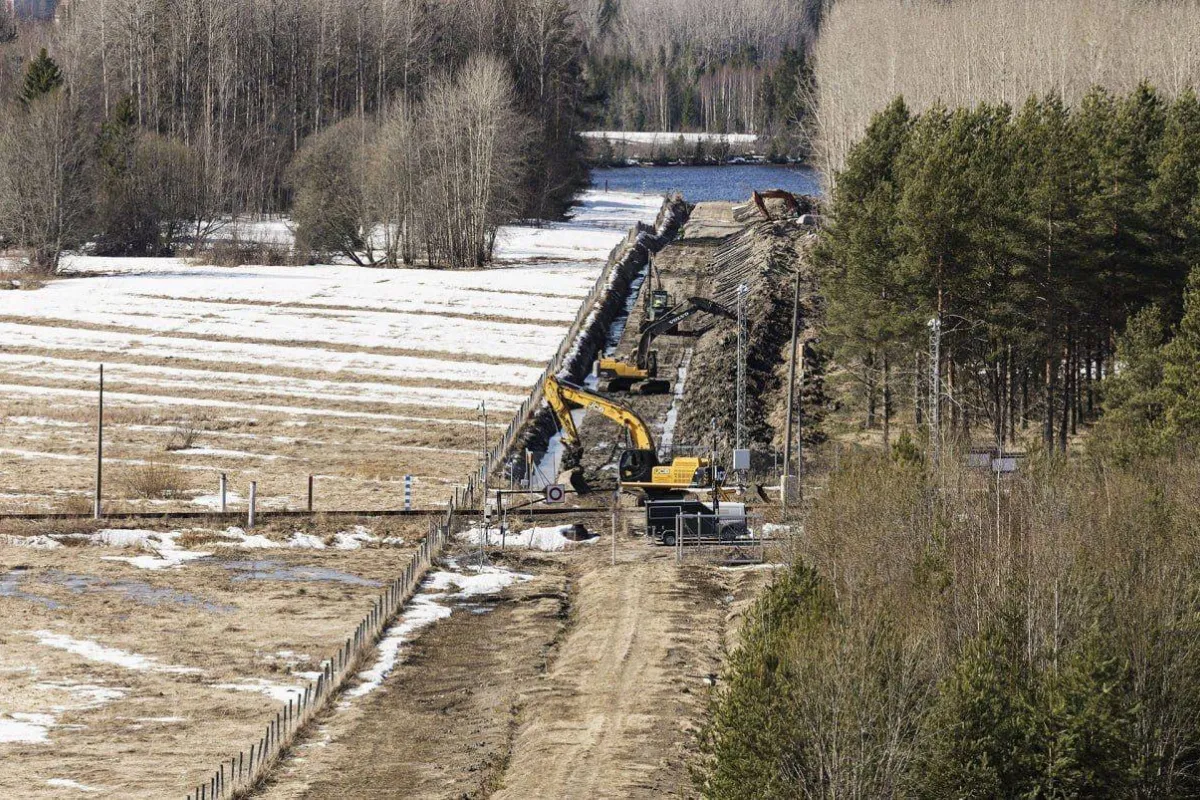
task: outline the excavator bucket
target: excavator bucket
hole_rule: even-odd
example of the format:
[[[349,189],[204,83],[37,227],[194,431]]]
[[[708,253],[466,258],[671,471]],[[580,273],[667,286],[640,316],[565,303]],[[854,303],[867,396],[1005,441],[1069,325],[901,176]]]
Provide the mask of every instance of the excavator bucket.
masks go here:
[[[584,476],[583,468],[579,467],[563,471],[558,477],[556,482],[569,487],[581,496],[590,493],[591,489]]]

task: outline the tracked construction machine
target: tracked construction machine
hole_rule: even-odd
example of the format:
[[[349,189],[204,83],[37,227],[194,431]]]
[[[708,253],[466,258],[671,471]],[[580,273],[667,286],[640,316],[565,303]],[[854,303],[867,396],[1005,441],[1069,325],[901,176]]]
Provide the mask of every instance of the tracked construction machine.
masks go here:
[[[641,394],[658,394],[670,391],[671,385],[670,380],[658,378],[657,351],[651,350],[651,345],[656,337],[672,332],[683,322],[696,314],[705,313],[718,317],[736,319],[736,315],[720,303],[701,297],[691,297],[665,314],[660,315],[642,330],[637,349],[628,361],[617,358],[600,357],[597,361],[594,369],[600,391],[631,391]]]
[[[715,476],[710,459],[695,457],[678,457],[666,464],[660,462],[653,437],[647,425],[636,412],[618,401],[552,375],[545,379],[543,393],[555,415],[562,433],[562,442],[567,454],[562,463],[574,473],[568,481],[578,490],[586,491],[577,467],[583,446],[571,412],[576,409],[594,409],[628,431],[632,447],[621,452],[618,464],[618,475],[621,488],[640,491],[647,498],[681,497],[688,492],[713,489]]]

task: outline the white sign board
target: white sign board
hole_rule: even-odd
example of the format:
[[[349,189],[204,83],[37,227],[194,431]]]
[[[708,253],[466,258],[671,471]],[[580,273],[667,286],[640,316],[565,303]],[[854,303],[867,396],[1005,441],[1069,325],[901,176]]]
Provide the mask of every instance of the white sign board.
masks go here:
[[[566,491],[564,486],[560,484],[550,484],[545,489],[545,502],[549,504],[560,504],[564,502]]]
[[[738,471],[750,469],[750,450],[746,449],[735,449],[733,452],[733,470]]]

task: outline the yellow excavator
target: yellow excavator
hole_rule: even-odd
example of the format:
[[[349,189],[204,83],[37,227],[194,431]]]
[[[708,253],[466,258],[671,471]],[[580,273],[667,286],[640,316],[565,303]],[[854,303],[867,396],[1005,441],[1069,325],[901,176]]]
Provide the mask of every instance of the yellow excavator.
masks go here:
[[[660,463],[653,437],[646,423],[631,409],[619,402],[550,374],[544,381],[543,392],[556,417],[562,433],[562,443],[566,451],[563,463],[569,468],[577,468],[582,449],[579,433],[571,413],[576,408],[594,409],[623,427],[629,434],[633,447],[622,452],[618,464],[619,483],[622,489],[639,489],[648,497],[680,496],[685,492],[713,488],[713,470],[709,458],[677,457],[668,464]],[[574,485],[579,488],[578,480],[571,480]]]
[[[626,361],[618,358],[600,357],[595,364],[594,371],[602,391],[632,391],[639,394],[660,394],[671,390],[670,380],[658,379],[657,351],[649,349],[655,338],[672,330],[689,318],[701,312],[734,320],[737,316],[720,303],[701,297],[691,297],[664,314],[660,315],[642,330],[637,349],[632,355],[632,361]]]

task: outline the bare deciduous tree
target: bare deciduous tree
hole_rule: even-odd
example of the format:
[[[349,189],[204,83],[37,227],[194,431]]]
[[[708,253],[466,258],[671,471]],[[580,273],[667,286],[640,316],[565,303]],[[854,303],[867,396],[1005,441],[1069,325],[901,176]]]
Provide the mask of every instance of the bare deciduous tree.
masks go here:
[[[941,2],[937,0],[840,0],[832,5],[815,48],[818,92],[815,136],[824,172],[832,176],[873,115],[899,94],[916,113],[939,102],[953,108],[988,101],[1020,105],[1029,95],[1056,91],[1071,105],[1097,84],[1117,93],[1129,92],[1145,79],[1170,96],[1200,84],[1200,1],[1128,3],[1121,0],[976,0],[972,2]]]
[[[57,272],[61,253],[82,235],[91,207],[91,190],[85,175],[91,136],[66,90],[56,90],[32,102],[25,108],[10,107],[0,119],[0,226],[6,230],[6,238],[27,249],[29,268],[42,273]]]

